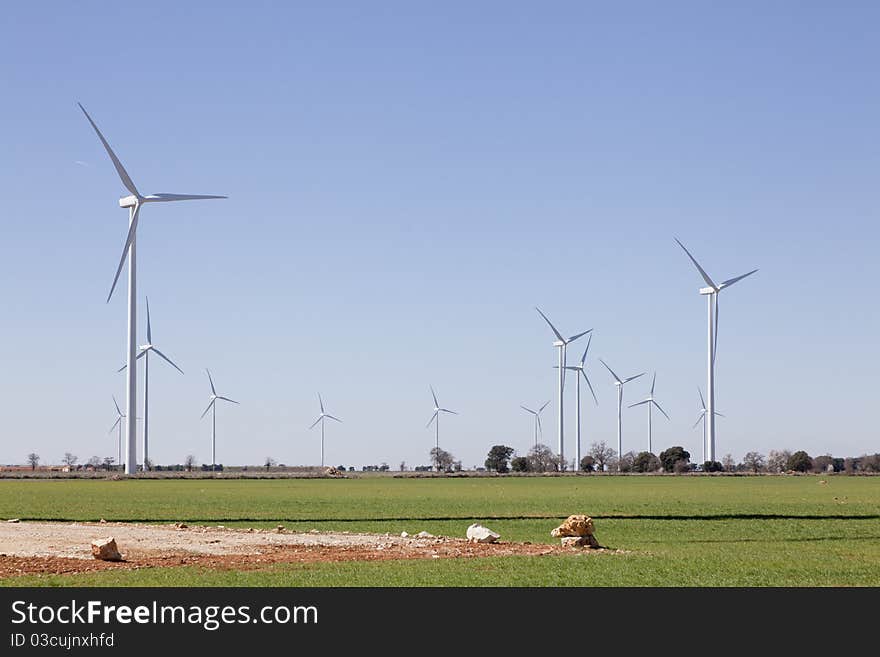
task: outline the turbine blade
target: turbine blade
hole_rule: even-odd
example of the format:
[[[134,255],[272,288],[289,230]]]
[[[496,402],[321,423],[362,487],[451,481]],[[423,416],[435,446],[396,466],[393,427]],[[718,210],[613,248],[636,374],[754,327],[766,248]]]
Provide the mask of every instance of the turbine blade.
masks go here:
[[[705,271],[691,254],[677,238],[673,238],[685,252],[696,267],[707,284],[714,289],[717,290],[719,289]]]
[[[185,374],[172,360],[165,355],[157,348],[153,347],[152,350],[159,356],[180,372],[181,374]]]
[[[209,378],[209,381],[213,395],[216,395],[216,391],[210,373],[210,372],[206,367],[206,371]]]
[[[596,406],[598,406],[598,401],[591,383],[584,370],[582,368],[581,372],[590,390],[595,402]]]
[[[637,375],[629,377],[621,382],[624,384],[628,382],[638,378],[644,375],[646,373],[644,372]]]
[[[671,420],[670,419],[668,415],[660,406],[657,402],[652,399],[651,402],[667,419],[667,420]]]
[[[215,399],[212,399],[207,407],[200,417],[200,419],[204,418],[204,417],[210,409],[211,409],[215,402]]]
[[[550,402],[552,400],[549,400],[543,404],[539,409],[538,411],[539,413],[543,411]]]
[[[542,438],[543,428],[542,430],[542,425],[540,417],[540,415],[536,414],[536,418],[538,426],[539,434]]]
[[[594,329],[590,329],[588,330],[580,333],[573,336],[569,338],[566,342],[570,343],[591,332]]]
[[[621,383],[623,382],[621,380],[605,362],[600,358],[599,360],[608,370],[612,375],[616,382]]]
[[[651,396],[653,396],[655,388],[656,378],[656,371],[653,375],[652,383],[651,388],[651,393],[650,391]]]
[[[720,290],[730,286],[739,281],[757,272],[758,268],[745,274],[724,281],[719,285],[718,289]]]
[[[121,421],[122,420],[122,416],[120,415],[111,427],[108,432],[108,434],[113,432],[113,431]]]
[[[427,424],[426,423],[426,428],[430,427],[430,426],[434,421],[437,417],[439,413],[438,409],[437,412],[436,410]]]
[[[237,401],[223,396],[218,396],[217,399],[221,399],[232,403],[239,404],[241,403]]]
[[[713,346],[712,361],[714,366],[717,354],[718,328],[719,322],[719,295],[715,293],[714,297],[715,309],[715,320],[714,333]]]
[[[700,388],[698,386],[698,391],[701,401],[701,407],[705,412],[706,406],[706,405]]]
[[[437,410],[440,411],[452,414],[459,414],[458,412],[454,411],[445,408],[441,408]]]
[[[113,399],[116,410],[118,415],[120,416],[123,414],[122,413],[116,400],[115,401],[115,396],[113,396]]]
[[[580,364],[581,368],[583,368],[585,363],[585,361],[591,342],[592,338],[592,334],[591,334],[588,339],[587,345],[586,346],[579,364]]]
[[[564,338],[550,321],[537,306],[536,308],[537,311],[550,327],[556,336],[559,341],[565,342]]]
[[[697,419],[692,428],[692,429],[697,427],[705,415],[705,411],[699,415]]]
[[[320,393],[318,393],[320,410],[322,415],[325,413],[324,408],[322,400]]]
[[[138,360],[146,354],[149,349],[141,349],[136,357],[136,360]],[[127,369],[127,363],[117,370],[117,372],[121,372]]]
[[[434,406],[435,408],[439,407],[439,404],[434,390],[432,386],[429,386],[431,391],[432,397],[434,402]]]
[[[715,411],[714,410],[713,414],[722,417],[726,417],[725,415],[719,412]]]
[[[537,412],[524,406],[525,405],[520,405],[521,408],[526,411],[532,414],[537,415]]]
[[[147,343],[152,345],[151,330],[151,326],[149,305],[148,296],[146,299],[147,330]]]
[[[128,174],[97,126],[81,104],[77,103],[83,112],[97,134],[114,165],[123,184],[130,193],[140,198],[140,194]]]
[[[130,246],[133,241],[136,234],[136,230],[138,221],[140,205],[139,204],[135,206],[132,221],[131,221],[125,244],[111,288],[106,301],[109,302],[110,298],[111,298],[128,255]]]
[[[324,417],[323,413],[322,415],[319,416],[315,421],[309,428],[310,430],[316,426]]]
[[[342,423],[342,420],[334,416],[327,414],[324,416],[335,421]]]
[[[180,194],[158,193],[144,197],[143,201],[154,202],[168,202],[173,201],[196,200],[219,199],[224,199],[228,198],[227,196],[217,195],[196,195]]]
[[[641,405],[646,404],[651,402],[651,399],[645,399],[645,400],[631,404],[628,407],[630,408]]]

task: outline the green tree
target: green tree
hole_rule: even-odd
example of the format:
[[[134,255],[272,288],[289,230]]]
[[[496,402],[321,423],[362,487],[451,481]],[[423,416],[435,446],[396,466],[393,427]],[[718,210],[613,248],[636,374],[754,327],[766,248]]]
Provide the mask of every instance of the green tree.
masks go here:
[[[511,468],[513,472],[529,472],[529,461],[527,457],[523,456],[512,458],[511,463]]]
[[[494,445],[490,450],[484,466],[490,471],[495,471],[501,473],[505,473],[509,471],[509,467],[508,463],[515,450],[511,447],[503,445]]]
[[[673,446],[660,453],[659,458],[663,468],[667,472],[674,472],[678,461],[683,461],[688,464],[690,457],[690,453],[685,450],[682,446]]]
[[[786,469],[798,472],[806,472],[812,469],[813,465],[812,458],[804,451],[800,450],[793,453],[789,458],[786,465]]]
[[[650,452],[644,451],[637,454],[633,460],[632,467],[632,471],[640,473],[654,472],[660,469],[661,465],[657,456]]]
[[[443,471],[451,470],[452,467],[455,460],[453,455],[438,447],[430,449],[430,454],[431,461],[438,472]]]
[[[581,460],[579,466],[581,471],[588,472],[593,472],[596,466],[594,458],[590,455],[585,455]]]
[[[716,461],[704,461],[702,468],[704,472],[724,472],[724,466],[720,462]]]

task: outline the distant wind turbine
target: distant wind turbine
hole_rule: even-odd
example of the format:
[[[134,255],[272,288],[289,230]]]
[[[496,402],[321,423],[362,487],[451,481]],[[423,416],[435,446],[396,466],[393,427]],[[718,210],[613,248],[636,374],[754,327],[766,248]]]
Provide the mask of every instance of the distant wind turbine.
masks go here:
[[[216,468],[216,400],[221,400],[237,404],[239,404],[239,402],[224,396],[217,395],[210,372],[206,369],[210,385],[212,391],[209,404],[202,414],[200,419],[204,417],[210,409],[212,412],[212,446],[211,450],[212,466],[212,473]]]
[[[700,389],[698,386],[698,391],[701,402],[701,412],[692,428],[696,428],[698,424],[702,421],[703,423],[703,463],[707,462],[706,461],[706,425],[707,407]],[[714,416],[725,417],[721,412],[714,411]]]
[[[430,427],[433,422],[435,425],[435,446],[439,451],[439,421],[440,413],[459,414],[455,411],[440,407],[434,390],[432,386],[429,386],[430,388],[434,404],[433,409],[433,414],[426,425],[426,429]],[[438,471],[439,469],[439,463],[438,465]]]
[[[321,467],[324,467],[324,439],[325,435],[324,428],[325,419],[330,419],[342,423],[342,420],[325,412],[323,402],[320,393],[318,394],[320,410],[320,414],[313,424],[309,428],[310,430],[316,426],[319,422],[321,425]]]
[[[654,398],[654,394],[656,379],[656,371],[653,376],[651,389],[648,398],[630,405],[630,408],[641,405],[647,405],[649,410],[649,437],[648,452],[653,454],[652,447],[652,407],[656,407],[669,421],[669,417],[656,401]]]
[[[129,191],[130,195],[119,199],[120,206],[129,209],[129,228],[125,244],[107,300],[111,298],[126,259],[129,261],[128,280],[128,318],[127,359],[128,373],[126,406],[128,419],[126,423],[127,445],[126,474],[136,473],[136,422],[130,418],[136,418],[136,392],[137,380],[136,373],[137,341],[136,244],[136,232],[140,207],[145,203],[227,198],[225,196],[158,193],[146,196],[141,195],[122,164],[97,126],[82,105],[78,103],[80,108],[95,131],[112,162],[125,188]]]
[[[148,441],[149,417],[149,354],[151,351],[164,360],[183,375],[183,371],[154,345],[152,339],[149,303],[148,298],[146,300],[147,324],[147,344],[140,346],[137,359],[144,358],[144,405],[143,428],[143,470],[147,471],[149,439]],[[128,365],[124,365],[120,368],[120,372],[126,369]]]
[[[121,463],[122,457],[122,425],[126,415],[121,411],[114,395],[113,400],[117,415],[116,420],[107,433],[112,433],[115,428],[118,432],[118,462]]]
[[[557,339],[553,344],[559,351],[559,361],[558,365],[559,371],[558,394],[558,452],[563,469],[565,464],[564,455],[564,383],[566,363],[566,348],[568,344],[591,332],[592,329],[579,333],[566,339],[556,328],[537,306],[536,310],[550,327]]]
[[[535,420],[534,425],[535,446],[538,446],[538,436],[540,431],[542,436],[542,429],[541,425],[540,414],[550,402],[548,399],[539,409],[535,410],[529,408],[521,404],[522,409],[533,415]]]
[[[618,453],[618,472],[621,468],[620,462],[622,455],[622,414],[623,386],[629,382],[644,375],[644,372],[624,379],[619,378],[601,357],[600,362],[608,369],[615,381],[617,388],[618,397],[617,404],[617,431]]]
[[[708,403],[706,407],[707,429],[707,434],[704,439],[704,449],[706,460],[715,461],[715,415],[714,411],[715,403],[715,361],[717,346],[718,324],[718,296],[721,291],[726,288],[758,271],[757,269],[736,277],[724,281],[719,284],[715,283],[681,242],[676,238],[675,240],[688,256],[708,286],[699,290],[700,295],[707,295],[708,307],[708,324],[707,393]]]
[[[581,414],[580,391],[580,379],[581,375],[587,383],[594,399],[596,406],[598,406],[598,401],[594,391],[586,373],[585,366],[586,357],[591,343],[592,335],[589,336],[588,342],[578,365],[568,366],[565,369],[576,372],[576,442],[575,471],[579,471],[581,458]]]

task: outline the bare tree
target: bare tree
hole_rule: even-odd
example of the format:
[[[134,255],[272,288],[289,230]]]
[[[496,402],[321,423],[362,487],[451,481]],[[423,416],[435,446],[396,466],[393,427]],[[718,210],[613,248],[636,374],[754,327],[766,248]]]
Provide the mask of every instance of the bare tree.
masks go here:
[[[729,472],[734,472],[736,469],[736,463],[731,454],[726,454],[722,460],[722,464],[724,471]]]
[[[102,462],[99,456],[93,456],[88,460],[87,465],[97,470],[101,465]]]
[[[765,459],[763,455],[757,452],[752,451],[745,454],[743,458],[743,464],[747,470],[749,470],[755,473],[762,471],[765,466]]]
[[[437,471],[445,471],[451,469],[455,460],[453,455],[438,447],[430,449],[430,457],[433,464]]]
[[[74,466],[79,458],[68,451],[64,456],[62,462],[66,465],[70,467]]]
[[[267,472],[269,471],[271,467],[275,466],[277,463],[275,459],[270,456],[267,456],[264,463],[265,468]]]
[[[774,450],[771,450],[768,455],[767,462],[767,468],[770,472],[777,473],[785,472],[789,458],[791,457],[791,452],[787,450],[778,451]]]
[[[401,461],[399,465],[399,471],[402,472],[406,471],[406,463],[405,461]]]
[[[549,446],[542,444],[537,444],[530,449],[527,455],[528,465],[528,470],[532,472],[541,472],[558,471],[562,468],[561,459],[552,450]]]
[[[594,460],[596,471],[600,472],[604,471],[606,467],[616,455],[616,451],[610,447],[603,441],[592,443],[588,453]]]
[[[32,452],[32,453],[28,454],[27,458],[27,462],[30,466],[32,470],[35,470],[38,465],[39,465],[40,457],[38,454]]]
[[[196,462],[196,458],[192,454],[187,455],[184,461],[184,466],[187,472],[191,472],[197,463]]]
[[[115,462],[115,458],[111,456],[104,457],[103,464],[103,465],[105,469],[109,471],[113,467]]]

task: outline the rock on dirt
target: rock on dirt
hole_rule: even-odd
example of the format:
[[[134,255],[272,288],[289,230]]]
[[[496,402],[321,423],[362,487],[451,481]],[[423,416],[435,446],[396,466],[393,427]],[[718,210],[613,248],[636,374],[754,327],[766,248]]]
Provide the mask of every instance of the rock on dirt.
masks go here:
[[[561,538],[561,543],[563,547],[576,548],[581,548],[585,547],[596,548],[600,547],[597,541],[593,535],[587,535],[583,536],[567,536]]]
[[[7,523],[20,523],[20,519],[17,518],[7,519]]]
[[[109,537],[102,539],[98,539],[91,542],[91,546],[92,554],[95,559],[106,561],[122,561],[122,556],[118,550],[114,537]]]
[[[466,536],[469,541],[477,543],[494,543],[500,538],[499,534],[478,523],[474,523],[467,528]]]
[[[551,536],[556,538],[567,537],[572,537],[591,536],[594,531],[593,523],[591,518],[582,514],[580,515],[570,515],[561,525],[550,532]]]

